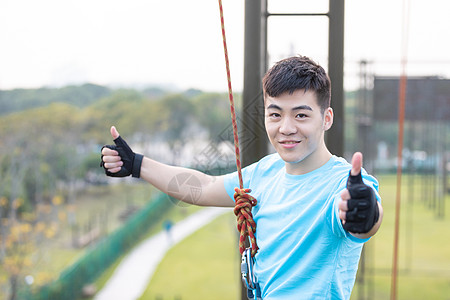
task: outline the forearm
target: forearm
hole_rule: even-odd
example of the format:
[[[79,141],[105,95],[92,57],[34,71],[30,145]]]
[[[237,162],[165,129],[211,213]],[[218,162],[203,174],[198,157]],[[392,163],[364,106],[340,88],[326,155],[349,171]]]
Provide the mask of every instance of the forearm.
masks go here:
[[[172,166],[167,165],[148,158],[144,157],[141,168],[140,177],[154,186],[161,191],[181,201],[191,204],[202,206],[234,206],[233,201],[228,197],[223,184],[223,178],[219,176],[213,176],[205,174],[199,171],[187,168]]]

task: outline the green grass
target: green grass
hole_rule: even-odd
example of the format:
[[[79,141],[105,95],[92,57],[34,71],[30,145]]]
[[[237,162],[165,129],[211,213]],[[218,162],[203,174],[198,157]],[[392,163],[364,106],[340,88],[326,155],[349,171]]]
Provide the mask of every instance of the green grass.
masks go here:
[[[227,213],[185,239],[169,251],[159,266],[141,300],[154,299],[179,299],[188,300],[209,299],[222,300],[237,299],[240,287],[239,272],[239,255],[237,247],[237,237],[235,229],[235,216],[231,213]]]
[[[418,181],[414,187],[408,187],[406,177],[401,191],[402,197],[400,212],[400,222],[398,258],[397,293],[399,299],[450,299],[450,196],[446,196],[445,218],[437,217],[436,212],[430,209],[427,203],[428,199],[421,199],[422,192]],[[362,286],[356,285],[351,299],[357,299],[361,295],[365,295],[360,290],[366,288],[366,294],[371,284],[373,289],[370,294],[375,296],[374,299],[389,299],[391,287],[391,276],[393,260],[394,242],[395,208],[396,189],[394,176],[380,176],[380,191],[383,199],[384,217],[382,225],[378,233],[365,245],[367,256],[366,263],[367,271],[371,276],[366,277],[366,284]]]

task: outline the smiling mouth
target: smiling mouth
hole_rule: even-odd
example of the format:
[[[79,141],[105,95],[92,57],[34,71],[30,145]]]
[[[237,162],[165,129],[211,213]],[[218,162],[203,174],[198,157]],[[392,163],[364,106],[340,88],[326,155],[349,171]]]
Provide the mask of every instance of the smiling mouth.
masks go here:
[[[283,147],[290,148],[291,148],[301,143],[301,141],[281,141],[279,142]]]

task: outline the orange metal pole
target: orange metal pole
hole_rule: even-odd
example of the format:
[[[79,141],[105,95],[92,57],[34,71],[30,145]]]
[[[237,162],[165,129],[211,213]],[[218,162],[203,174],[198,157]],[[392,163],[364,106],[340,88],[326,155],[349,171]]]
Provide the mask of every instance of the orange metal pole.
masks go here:
[[[398,257],[399,232],[400,226],[401,191],[403,156],[402,156],[404,140],[404,129],[405,109],[407,82],[406,68],[407,64],[407,53],[409,18],[409,6],[405,3],[409,0],[403,0],[403,7],[402,54],[401,66],[402,68],[399,85],[398,122],[398,140],[397,163],[397,173],[396,194],[395,217],[394,245],[393,260],[391,280],[391,291],[390,300],[397,300],[397,293]]]

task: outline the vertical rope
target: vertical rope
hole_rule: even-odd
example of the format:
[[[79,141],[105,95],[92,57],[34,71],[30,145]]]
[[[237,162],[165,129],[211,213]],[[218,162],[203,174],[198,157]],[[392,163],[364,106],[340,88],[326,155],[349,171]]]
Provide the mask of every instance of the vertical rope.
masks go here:
[[[232,122],[234,141],[236,164],[239,180],[239,185],[240,189],[243,189],[243,183],[241,167],[240,154],[238,133],[236,115],[234,102],[231,83],[231,77],[229,63],[227,47],[225,29],[223,13],[222,1],[219,0],[219,4],[221,24],[224,52],[226,68],[228,85],[228,92]]]
[[[398,124],[399,132],[398,136],[397,167],[396,199],[395,214],[394,248],[391,281],[391,292],[390,299],[393,300],[397,299],[397,285],[398,263],[398,255],[399,233],[400,219],[401,197],[402,166],[402,156],[404,136],[405,103],[406,101],[407,76],[406,72],[409,25],[409,19],[410,7],[407,2],[410,2],[407,0],[403,0],[402,36],[402,56],[401,67],[402,67],[399,86]]]
[[[236,164],[239,181],[239,188],[235,188],[235,192],[234,196],[235,200],[235,207],[234,212],[237,217],[238,226],[237,227],[240,234],[239,243],[239,248],[241,255],[245,249],[245,241],[248,236],[250,239],[252,250],[251,252],[253,257],[255,255],[258,249],[255,236],[256,228],[256,223],[254,222],[251,210],[257,203],[257,199],[247,194],[252,191],[249,189],[244,189],[240,156],[238,133],[236,115],[231,83],[231,79],[228,55],[224,22],[222,1],[218,0],[219,4],[220,16],[223,41],[224,52],[228,85],[228,92],[232,122],[234,141]]]

